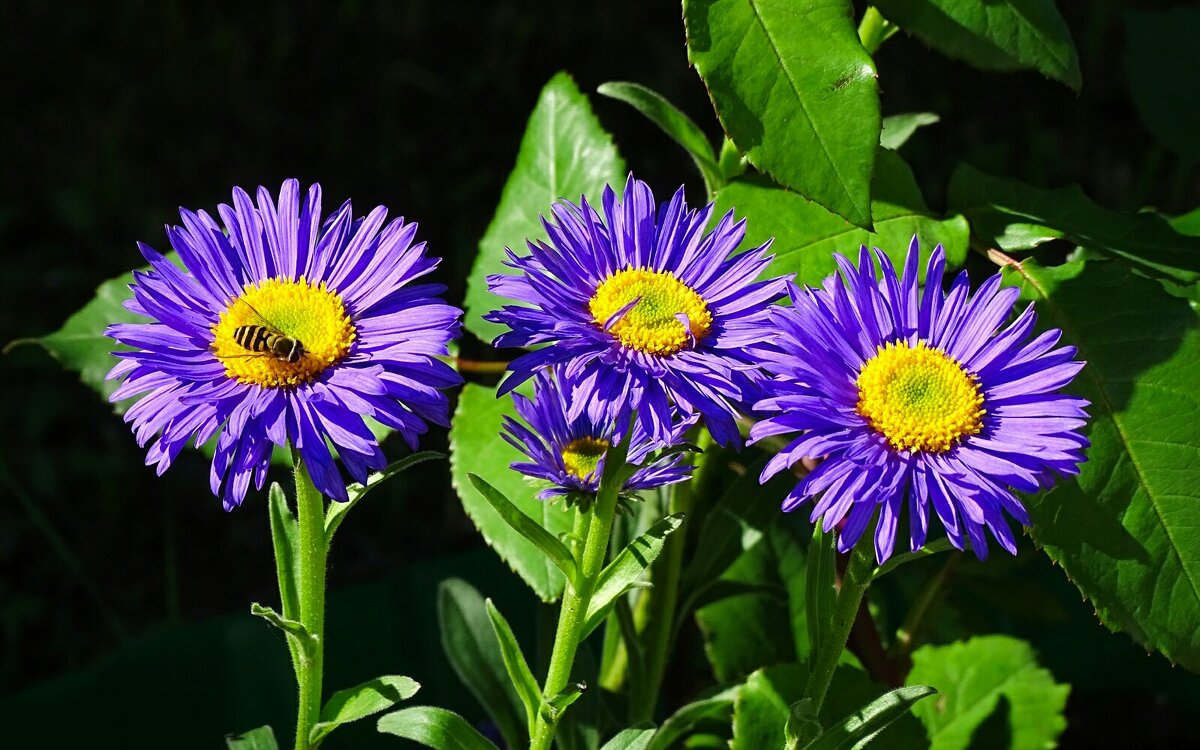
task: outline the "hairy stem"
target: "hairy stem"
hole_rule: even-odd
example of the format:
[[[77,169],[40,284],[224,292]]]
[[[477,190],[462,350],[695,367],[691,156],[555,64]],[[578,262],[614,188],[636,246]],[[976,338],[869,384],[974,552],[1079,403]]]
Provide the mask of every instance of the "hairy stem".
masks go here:
[[[326,578],[327,543],[324,526],[325,509],[323,497],[314,485],[302,461],[296,459],[294,472],[299,534],[299,547],[300,557],[298,589],[301,622],[310,637],[308,648],[300,650],[297,673],[299,700],[295,746],[296,750],[311,750],[309,739],[312,727],[319,721],[321,708],[324,640],[323,634]]]
[[[827,634],[815,653],[804,697],[810,700],[811,713],[815,717],[819,712],[862,602],[870,583],[874,565],[872,546],[868,543],[860,543],[850,552],[850,557],[834,607]],[[806,737],[804,741],[810,741],[814,737]]]
[[[596,498],[586,513],[580,512],[575,529],[585,528],[582,539],[582,551],[578,557],[577,580],[568,583],[564,592],[549,668],[542,692],[542,705],[538,712],[530,746],[530,750],[549,750],[562,712],[549,704],[567,687],[582,634],[582,630],[599,575],[604,565],[620,490],[626,478],[625,461],[629,442],[627,438],[623,443],[610,449],[605,459],[605,467]]]

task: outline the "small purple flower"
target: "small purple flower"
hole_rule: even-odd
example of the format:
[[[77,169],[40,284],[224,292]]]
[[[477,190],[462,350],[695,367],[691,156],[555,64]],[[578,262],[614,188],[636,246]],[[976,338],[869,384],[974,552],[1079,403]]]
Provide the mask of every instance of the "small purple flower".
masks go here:
[[[899,515],[907,503],[911,550],[925,544],[931,505],[953,545],[964,550],[964,540],[981,560],[987,556],[986,528],[1004,549],[1016,554],[1015,539],[1003,514],[1029,525],[1028,513],[1010,489],[1031,493],[1050,486],[1054,477],[1077,474],[1089,441],[1078,432],[1085,426],[1087,401],[1059,393],[1084,366],[1071,346],[1056,347],[1062,333],[1055,328],[1030,339],[1036,318],[1031,305],[1005,327],[1019,292],[993,275],[971,296],[966,273],[959,274],[946,294],[941,287],[945,261],[940,245],[930,258],[924,292],[919,294],[917,238],[913,239],[901,279],[885,255],[862,248],[857,267],[839,255],[840,275],[826,279],[821,289],[790,288],[792,306],[776,308],[771,321],[779,334],[771,348],[761,351],[766,369],[774,373],[755,409],[769,416],[751,429],[751,441],[781,434],[800,432],[763,470],[763,480],[805,458],[825,457],[784,499],[785,512],[814,497],[811,521],[822,518],[825,532],[839,524],[838,549],[850,550],[879,508],[875,539],[876,559],[881,563],[892,554]]]
[[[537,494],[540,499],[576,494],[593,495],[597,492],[607,449],[625,437],[615,418],[592,419],[587,411],[573,408],[578,402],[594,399],[596,395],[589,386],[568,375],[564,366],[535,374],[533,400],[519,393],[511,394],[518,412],[524,423],[506,416],[504,439],[526,455],[530,461],[511,464],[514,470],[553,484]],[[675,453],[638,468],[626,481],[623,490],[645,490],[689,479],[692,467],[680,464],[681,454]],[[655,450],[678,444],[689,423],[676,419],[671,421],[670,438],[666,445],[651,438],[638,422],[634,424],[627,460],[630,465],[641,465]]]
[[[292,446],[299,452],[317,488],[329,498],[347,500],[346,484],[326,443],[334,444],[350,477],[359,482],[387,464],[378,442],[363,420],[366,416],[398,431],[413,449],[429,422],[447,425],[448,398],[439,390],[462,382],[456,372],[438,359],[458,332],[460,311],[440,301],[443,285],[410,283],[434,270],[439,260],[425,255],[423,243],[413,244],[417,226],[398,217],[385,225],[386,209],[378,207],[364,218],[354,218],[349,200],[322,223],[320,186],[312,185],[301,202],[297,180],[282,185],[278,203],[260,186],[257,207],[245,190],[234,188],[232,206],[218,205],[221,225],[207,213],[181,209],[182,224],[165,230],[183,268],[145,244],[138,245],[152,270],[134,272],[133,297],[125,306],[151,322],[111,325],[106,334],[135,350],[114,353],[121,360],[108,376],[125,380],[111,397],[115,401],[145,394],[125,414],[142,446],[152,442],[146,459],[161,475],[191,438],[199,445],[218,435],[210,475],[211,488],[228,510],[241,504],[252,478],[260,490],[265,480],[273,446]]]
[[[496,347],[548,345],[515,359],[501,392],[507,392],[550,364],[565,364],[571,376],[595,391],[596,402],[572,404],[572,420],[585,408],[616,414],[632,410],[651,436],[664,441],[671,428],[672,404],[687,416],[700,414],[719,443],[732,445],[740,440],[735,419],[753,394],[758,365],[745,348],[762,343],[773,334],[767,325],[769,304],[784,294],[784,279],[755,282],[768,264],[767,245],[734,255],[744,236],[745,221],[735,223],[731,211],[706,232],[713,209],[711,204],[696,212],[686,208],[682,187],[669,202],[658,207],[648,185],[630,176],[621,199],[608,187],[602,197],[603,216],[584,199],[579,207],[564,200],[552,208],[553,220],[542,221],[550,242],[529,243],[530,256],[520,257],[509,250],[507,264],[521,273],[516,276],[495,275],[488,278],[491,291],[525,304],[505,306],[485,317],[512,329],[496,338]]]

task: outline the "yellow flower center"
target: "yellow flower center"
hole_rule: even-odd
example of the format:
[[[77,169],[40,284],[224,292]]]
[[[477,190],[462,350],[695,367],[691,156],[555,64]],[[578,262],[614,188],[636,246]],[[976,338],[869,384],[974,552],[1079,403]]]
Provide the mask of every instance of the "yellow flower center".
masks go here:
[[[693,340],[698,341],[710,332],[713,318],[704,300],[691,288],[677,279],[671,272],[629,268],[615,272],[602,282],[589,302],[589,310],[597,324],[603,327],[613,315],[637,299],[636,304],[608,329],[625,347],[660,356],[669,356],[692,345]],[[682,313],[687,318],[687,326],[676,316]]]
[[[596,471],[598,464],[610,445],[608,441],[589,437],[584,437],[573,440],[560,451],[564,467],[569,474],[581,480],[586,480]]]
[[[356,337],[356,330],[340,297],[323,283],[313,284],[302,277],[298,280],[272,278],[255,285],[247,285],[240,296],[232,299],[213,327],[212,351],[225,367],[226,375],[239,381],[269,387],[289,387],[308,382],[347,355]]]
[[[984,415],[983,395],[976,378],[944,352],[919,341],[914,347],[905,342],[894,342],[877,348],[876,354],[865,363],[856,381],[859,394],[857,412],[898,451],[925,451],[937,453],[948,451],[960,440],[980,432]]]

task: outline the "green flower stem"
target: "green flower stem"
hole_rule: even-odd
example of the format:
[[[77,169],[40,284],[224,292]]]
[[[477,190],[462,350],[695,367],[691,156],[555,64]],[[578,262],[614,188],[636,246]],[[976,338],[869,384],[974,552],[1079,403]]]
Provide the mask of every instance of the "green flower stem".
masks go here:
[[[883,42],[895,33],[899,29],[882,16],[874,6],[869,6],[866,10],[858,28],[858,33],[862,44],[868,53],[873,54]]]
[[[306,648],[301,648],[297,671],[299,694],[299,705],[295,746],[296,750],[311,750],[309,739],[312,727],[319,721],[321,708],[323,665],[323,635],[326,577],[326,565],[328,549],[324,526],[325,511],[324,499],[313,483],[302,461],[297,458],[294,471],[300,551],[298,590],[301,622],[311,638]]]
[[[819,712],[854,623],[861,603],[869,586],[874,568],[873,549],[870,543],[859,543],[852,551],[834,607],[826,637],[816,650],[803,698],[809,699],[811,715],[815,718]],[[808,736],[801,745],[814,738]]]
[[[627,438],[623,443],[610,449],[605,459],[605,470],[595,499],[587,513],[580,511],[576,524],[577,531],[586,522],[578,564],[577,581],[568,583],[564,592],[549,668],[542,694],[542,707],[538,712],[530,746],[530,750],[549,750],[557,727],[560,712],[549,703],[567,687],[580,640],[581,632],[599,575],[604,565],[620,490],[627,476],[625,462],[629,442]]]

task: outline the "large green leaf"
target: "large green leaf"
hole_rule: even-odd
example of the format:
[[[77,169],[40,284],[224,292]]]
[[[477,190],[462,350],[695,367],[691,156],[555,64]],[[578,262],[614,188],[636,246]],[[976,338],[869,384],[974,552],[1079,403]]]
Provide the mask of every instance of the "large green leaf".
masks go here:
[[[1024,297],[1038,301],[1040,320],[1064,330],[1064,340],[1079,347],[1079,357],[1088,362],[1071,387],[1091,402],[1090,448],[1081,475],[1030,501],[1034,537],[1097,608],[1098,617],[1110,628],[1124,631],[1148,648],[1156,648],[1193,671],[1200,671],[1200,482],[1200,321],[1185,301],[1166,294],[1159,285],[1108,261],[1077,262],[1054,268],[1043,268],[1029,260],[1005,272],[1009,281],[1021,286]]]
[[[1079,91],[1082,83],[1077,54],[1067,26],[1051,0],[886,0],[876,0],[873,4],[891,21],[947,56],[964,61],[980,69],[1003,71],[1034,69]]]
[[[801,4],[788,0],[684,0],[684,12],[689,58],[703,79],[726,133],[755,167],[862,228],[872,223],[871,178],[880,136],[881,120],[874,62],[858,40],[849,0],[817,0]]]
[[[519,509],[555,536],[565,535],[571,529],[573,514],[564,504],[541,501],[535,497],[536,488],[520,474],[509,468],[510,463],[523,459],[523,455],[500,437],[502,417],[517,416],[510,397],[496,398],[494,390],[474,384],[467,384],[461,393],[450,431],[452,482],[468,514],[485,539],[496,551],[544,601],[553,601],[561,594],[566,579],[555,565],[538,547],[514,531],[486,498],[469,481],[468,474],[476,474],[500,491]]]
[[[444,709],[427,706],[418,706],[388,714],[377,721],[378,732],[394,735],[417,742],[435,750],[496,750],[496,746],[487,740],[464,719],[456,713]]]
[[[791,663],[766,667],[751,674],[738,693],[734,709],[732,750],[759,750],[784,747],[786,725],[791,715],[791,706],[801,698],[808,673],[806,665]],[[837,726],[840,720],[857,712],[884,693],[884,689],[873,684],[863,672],[843,665],[837,669],[819,715],[821,725],[827,727]],[[927,747],[926,736],[919,722],[910,715],[902,715],[882,731],[880,746],[895,750],[912,750]]]
[[[881,150],[874,180],[873,197],[874,233],[858,228],[795,193],[781,189],[761,179],[746,179],[733,182],[719,192],[716,201],[719,213],[731,209],[747,219],[746,247],[759,244],[774,236],[772,274],[795,273],[797,283],[815,285],[837,269],[833,254],[840,253],[853,257],[861,244],[881,248],[895,263],[902,264],[911,239],[915,235],[921,239],[922,269],[935,244],[943,243],[951,267],[960,266],[967,252],[969,230],[966,219],[956,215],[943,220],[935,218],[925,202],[911,170],[900,156],[891,151]]]
[[[1200,98],[1193,95],[1180,95],[1179,82],[1200,79],[1200,49],[1192,42],[1200,33],[1200,8],[1177,7],[1160,13],[1128,11],[1125,16],[1128,41],[1126,65],[1131,93],[1139,114],[1148,129],[1164,144],[1184,156],[1200,160]]]
[[[337,727],[366,717],[387,709],[413,696],[419,689],[420,685],[409,677],[392,675],[380,677],[351,688],[335,692],[322,708],[320,721],[311,728],[310,741],[314,747]]]
[[[1029,249],[1049,240],[1066,239],[1091,251],[1115,258],[1156,276],[1164,276],[1186,284],[1200,280],[1200,238],[1181,235],[1160,215],[1148,212],[1136,213],[1109,210],[1096,204],[1076,186],[1047,190],[1036,188],[1012,179],[991,176],[967,165],[960,165],[950,180],[948,199],[951,209],[962,212],[970,220],[972,233],[1003,250],[1014,251]]]
[[[529,118],[514,167],[507,180],[494,216],[481,240],[477,257],[467,281],[464,327],[488,343],[504,328],[483,320],[482,316],[503,303],[488,291],[486,277],[493,274],[514,272],[503,265],[506,247],[526,255],[526,240],[546,239],[539,216],[549,215],[552,204],[563,197],[577,203],[582,195],[597,203],[604,186],[610,185],[619,190],[625,180],[625,166],[610,136],[595,118],[588,101],[568,74],[560,72],[545,85]]]
[[[134,283],[132,272],[105,281],[97,287],[95,297],[67,319],[59,330],[41,337],[15,340],[6,347],[30,343],[39,344],[67,369],[79,373],[81,381],[95,390],[106,399],[120,385],[119,381],[106,381],[105,376],[118,360],[111,355],[112,351],[129,349],[103,334],[107,326],[116,323],[145,322],[145,318],[125,309],[122,304],[133,296],[128,284]],[[133,402],[128,400],[114,406],[119,414]]]
[[[524,706],[509,678],[499,643],[483,598],[469,583],[460,579],[447,579],[438,588],[438,618],[443,650],[461,681],[474,695],[492,718],[510,747],[518,747],[529,738],[524,720]]]
[[[937,699],[917,703],[912,710],[926,726],[934,750],[960,750],[980,746],[1008,748],[1012,750],[1047,750],[1056,746],[1056,740],[1067,724],[1063,714],[1070,686],[1056,683],[1051,674],[1039,665],[1032,649],[1026,642],[1006,636],[989,635],[945,646],[925,646],[913,652],[913,667],[907,678],[908,685],[927,685],[938,689]]]

